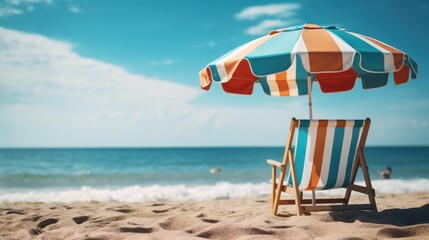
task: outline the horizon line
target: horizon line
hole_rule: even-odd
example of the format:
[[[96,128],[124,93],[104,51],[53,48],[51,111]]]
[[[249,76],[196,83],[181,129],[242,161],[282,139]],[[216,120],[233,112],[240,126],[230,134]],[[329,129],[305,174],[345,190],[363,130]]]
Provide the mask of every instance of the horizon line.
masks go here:
[[[188,145],[190,146],[0,146],[0,150],[13,149],[136,149],[143,148],[152,149],[156,148],[160,149],[175,148],[283,148],[286,146],[280,145],[231,145],[227,146],[223,145],[208,145],[206,146],[202,145],[198,146],[194,146]],[[390,144],[383,144],[377,145],[373,144],[371,145],[367,145],[364,147],[429,147],[429,145],[419,144],[421,145],[412,145]]]

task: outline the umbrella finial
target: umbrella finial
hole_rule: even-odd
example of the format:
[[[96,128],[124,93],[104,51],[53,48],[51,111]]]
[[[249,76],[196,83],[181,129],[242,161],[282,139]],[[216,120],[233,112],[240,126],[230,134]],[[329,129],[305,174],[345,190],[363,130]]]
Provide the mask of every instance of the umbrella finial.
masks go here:
[[[314,24],[310,24],[306,23],[304,26],[305,29],[321,29],[322,27],[318,25]]]

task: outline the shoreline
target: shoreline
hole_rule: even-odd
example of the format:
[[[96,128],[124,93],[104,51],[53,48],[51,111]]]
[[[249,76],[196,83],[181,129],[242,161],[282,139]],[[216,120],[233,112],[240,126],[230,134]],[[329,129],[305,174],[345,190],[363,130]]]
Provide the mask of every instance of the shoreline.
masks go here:
[[[215,183],[193,184],[175,183],[166,184],[140,185],[133,185],[121,187],[101,187],[83,186],[79,187],[35,189],[37,188],[20,189],[13,191],[4,188],[0,189],[0,203],[17,202],[68,202],[66,203],[91,201],[106,202],[114,201],[127,203],[138,202],[161,201],[206,201],[218,199],[253,198],[271,194],[271,184],[268,182],[252,183],[237,183],[221,181]],[[381,180],[377,179],[372,181],[372,185],[378,195],[422,192],[429,192],[429,179],[425,178],[416,178],[414,179],[395,179]],[[345,189],[334,189],[332,190],[317,191],[317,194],[328,196],[340,196],[345,193]],[[355,183],[359,185],[364,185],[364,182],[359,180]]]
[[[82,202],[66,203],[62,202],[48,203],[22,202],[0,203],[0,239],[136,239],[208,239],[310,239],[314,238],[327,239],[377,239],[401,237],[419,239],[429,239],[429,191],[419,193],[381,194],[376,197],[379,212],[360,211],[338,212],[317,212],[308,216],[296,217],[294,206],[280,206],[279,216],[273,216],[270,212],[271,207],[270,196],[197,201],[156,201],[136,203],[112,202]],[[361,195],[352,195],[351,203],[366,203],[366,197]]]

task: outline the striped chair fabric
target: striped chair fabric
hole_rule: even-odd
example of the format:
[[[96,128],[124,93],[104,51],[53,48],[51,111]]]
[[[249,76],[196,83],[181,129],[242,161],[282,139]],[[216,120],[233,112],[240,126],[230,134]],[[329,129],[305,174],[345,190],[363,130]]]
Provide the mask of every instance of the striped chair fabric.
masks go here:
[[[298,131],[294,151],[295,165],[297,180],[297,185],[300,190],[314,190],[340,188],[348,186],[351,180],[352,167],[356,158],[357,151],[365,122],[364,120],[299,120]],[[286,182],[292,186],[292,177],[287,177]],[[288,165],[287,169],[291,169]]]

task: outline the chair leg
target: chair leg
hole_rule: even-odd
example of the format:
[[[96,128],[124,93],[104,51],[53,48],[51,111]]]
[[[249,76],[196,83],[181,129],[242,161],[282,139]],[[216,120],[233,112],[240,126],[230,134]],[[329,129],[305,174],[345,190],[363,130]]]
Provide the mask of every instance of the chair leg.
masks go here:
[[[291,160],[290,162],[291,168],[290,172],[291,171],[293,186],[294,191],[295,189],[295,204],[297,208],[297,215],[300,216],[302,215],[301,200],[302,195],[301,197],[302,192],[299,191],[297,181],[295,169],[295,166],[293,156],[291,151],[289,149],[288,154],[288,155]]]
[[[370,178],[370,176],[368,171],[368,167],[366,163],[365,157],[362,150],[361,149],[358,153],[360,156],[360,163],[364,177],[366,187],[369,189],[368,194],[369,201],[370,203],[373,207],[376,212],[378,211],[377,208],[374,194]]]
[[[272,209],[273,211],[275,201],[276,185],[276,166],[272,166]]]
[[[284,178],[285,176],[285,166],[283,166],[282,165],[281,170],[279,181],[277,184],[277,187],[275,196],[274,201],[274,205],[272,211],[273,214],[276,215],[277,215],[279,203],[280,198],[282,190]]]
[[[352,169],[351,175],[351,179],[350,184],[354,184],[358,170],[358,169],[360,166],[360,158],[359,154],[358,154],[355,159]],[[347,188],[345,195],[345,199],[346,201],[344,205],[348,205],[351,195],[351,191],[353,191],[349,188]]]
[[[298,189],[296,187],[295,189],[295,193],[296,191],[295,198],[295,203],[297,210],[297,215],[300,216],[302,215],[301,200],[301,195]]]
[[[343,205],[348,205],[349,200],[351,195],[352,189],[356,187],[356,185],[354,185],[355,178],[357,174],[358,170],[358,168],[361,168],[362,172],[365,182],[365,187],[361,186],[360,188],[366,189],[364,190],[354,190],[356,191],[367,194],[370,204],[371,205],[373,209],[372,210],[378,212],[377,207],[375,199],[375,194],[373,189],[372,186],[369,173],[364,154],[362,148],[359,148],[358,150],[356,159],[353,168],[351,181],[349,187],[347,187],[347,190],[345,196],[345,204]]]

